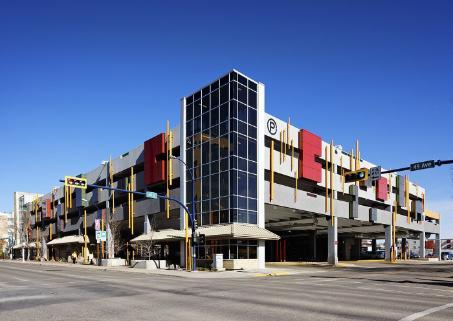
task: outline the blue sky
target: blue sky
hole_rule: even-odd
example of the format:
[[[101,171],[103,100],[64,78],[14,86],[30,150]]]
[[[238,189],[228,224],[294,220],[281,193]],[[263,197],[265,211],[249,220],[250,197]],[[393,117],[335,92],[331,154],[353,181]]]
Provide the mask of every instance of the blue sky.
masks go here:
[[[116,156],[134,147],[163,129],[167,118],[175,125],[179,119],[179,99],[234,67],[266,85],[266,111],[284,119],[290,116],[296,126],[308,129],[350,150],[356,138],[360,138],[362,157],[386,167],[399,167],[420,159],[453,159],[453,1],[295,1],[264,4],[260,1],[222,1],[218,2],[166,1],[159,4],[143,1],[1,1],[0,7],[0,144],[2,151],[0,171],[0,210],[12,210],[12,191],[48,192],[66,174],[76,174],[91,169],[111,155]],[[428,207],[443,212],[443,237],[453,237],[453,168],[446,167],[410,174],[410,179],[426,187]]]

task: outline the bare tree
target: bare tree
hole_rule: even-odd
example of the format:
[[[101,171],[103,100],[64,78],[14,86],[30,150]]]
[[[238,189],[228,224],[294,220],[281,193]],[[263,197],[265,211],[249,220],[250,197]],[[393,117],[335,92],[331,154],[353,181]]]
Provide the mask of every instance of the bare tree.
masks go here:
[[[30,212],[24,203],[24,197],[22,196],[19,201],[19,225],[18,227],[20,240],[19,241],[22,247],[22,260],[25,260],[25,249],[27,249],[27,260],[30,260],[30,252],[28,248],[29,240],[29,234],[31,221],[31,217]]]
[[[156,228],[156,221],[154,215],[149,218],[149,227],[150,229],[148,233],[146,234],[147,238],[146,240],[138,242],[138,244],[140,247],[141,251],[141,255],[147,257],[149,261],[155,254],[155,246],[154,235]]]

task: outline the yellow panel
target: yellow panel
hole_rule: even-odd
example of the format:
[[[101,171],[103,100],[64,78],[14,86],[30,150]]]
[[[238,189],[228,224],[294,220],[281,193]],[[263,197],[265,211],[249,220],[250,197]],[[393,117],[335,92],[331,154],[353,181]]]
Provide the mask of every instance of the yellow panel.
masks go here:
[[[291,144],[290,142],[291,146],[291,171],[293,171],[293,164],[294,152],[294,148],[293,139],[291,139]]]
[[[425,210],[424,212],[425,216],[431,218],[431,219],[440,220],[440,213],[428,210]]]

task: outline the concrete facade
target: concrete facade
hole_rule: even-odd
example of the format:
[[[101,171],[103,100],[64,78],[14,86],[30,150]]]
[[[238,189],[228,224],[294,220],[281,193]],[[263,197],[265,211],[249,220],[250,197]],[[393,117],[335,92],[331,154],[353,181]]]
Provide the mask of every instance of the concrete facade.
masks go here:
[[[370,168],[377,165],[342,150],[340,146],[321,141],[320,153],[313,160],[319,167],[319,181],[305,177],[299,170],[305,168],[300,133],[304,130],[265,112],[265,86],[234,70],[181,100],[181,125],[172,128],[173,138],[172,151],[193,169],[196,177],[195,192],[185,165],[172,158],[167,162],[173,169],[173,184],[169,186],[168,195],[180,200],[191,208],[192,194],[196,203],[196,219],[199,226],[225,225],[239,223],[273,232],[276,238],[260,238],[257,233],[248,237],[217,235],[207,236],[208,243],[197,248],[200,263],[209,263],[214,253],[225,251],[225,266],[239,267],[243,261],[245,267],[254,266],[263,268],[266,261],[309,260],[325,260],[334,265],[341,259],[360,257],[360,239],[386,239],[385,257],[389,260],[393,228],[397,238],[418,238],[428,233],[439,240],[440,216],[425,215],[424,202],[425,189],[411,182],[402,183],[402,176],[385,174],[388,190],[384,199],[378,198],[379,188],[375,182],[344,183],[344,173],[360,168]],[[95,230],[97,219],[107,225],[110,220],[118,231],[121,247],[110,250],[117,256],[133,255],[127,245],[137,236],[163,230],[182,231],[188,225],[185,211],[171,201],[168,218],[164,201],[135,196],[132,211],[125,194],[89,188],[84,192],[71,190],[72,207],[63,187],[59,187],[44,195],[15,195],[15,222],[19,216],[17,196],[27,197],[26,207],[31,215],[30,238],[41,243],[41,248],[52,239],[84,234],[85,210],[89,252],[95,255],[107,256],[108,244],[100,246],[96,243]],[[134,176],[134,190],[166,193],[165,181],[146,185],[145,170],[145,144],[140,144],[133,149],[83,174],[89,184],[104,185],[126,189]],[[156,256],[177,262],[181,267],[187,264],[185,238],[178,236],[156,240]],[[50,247],[47,259],[56,258],[58,252],[68,254],[58,247]],[[136,257],[143,254],[143,247],[137,244],[132,251]],[[396,207],[396,221],[392,221],[392,208]],[[117,236],[109,229],[109,241]],[[46,208],[46,201],[51,203],[49,214]],[[131,211],[135,223],[130,223]],[[229,185],[222,195],[224,184]],[[16,236],[16,244],[20,243],[20,237]],[[202,186],[209,186],[205,192]]]

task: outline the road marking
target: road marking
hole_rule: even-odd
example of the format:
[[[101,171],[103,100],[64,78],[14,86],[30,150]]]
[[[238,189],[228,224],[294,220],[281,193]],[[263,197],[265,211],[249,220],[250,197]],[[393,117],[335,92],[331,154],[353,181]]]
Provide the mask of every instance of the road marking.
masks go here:
[[[31,296],[21,296],[5,298],[0,298],[0,304],[3,303],[10,302],[27,300],[38,299],[48,298],[52,296],[46,295],[33,295]]]
[[[12,277],[15,279],[22,282],[28,282],[29,280],[24,279],[16,277]]]
[[[425,316],[448,308],[453,307],[453,303],[449,303],[444,305],[432,308],[416,313],[413,314],[399,320],[400,321],[413,321]]]

